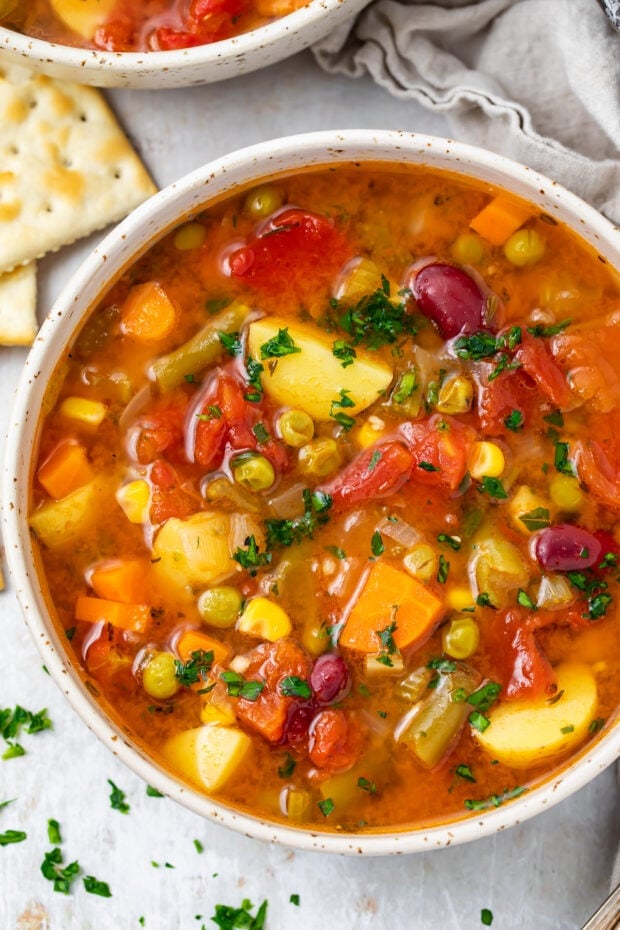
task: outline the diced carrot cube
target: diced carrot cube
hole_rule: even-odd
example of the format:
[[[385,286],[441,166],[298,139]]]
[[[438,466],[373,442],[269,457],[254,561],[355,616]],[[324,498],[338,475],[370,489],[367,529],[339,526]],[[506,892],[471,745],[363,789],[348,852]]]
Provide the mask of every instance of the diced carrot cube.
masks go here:
[[[126,604],[111,600],[86,596],[81,596],[76,599],[75,614],[76,619],[90,623],[107,622],[113,626],[123,630],[142,633],[146,629],[150,616],[150,607],[143,604]]]
[[[129,604],[143,602],[148,599],[145,596],[145,578],[149,569],[145,560],[135,560],[109,560],[98,564],[92,571],[90,577],[90,584],[98,597]]]
[[[473,219],[470,223],[470,227],[481,236],[494,245],[498,246],[502,244],[533,215],[534,211],[531,205],[522,202],[508,194],[504,193],[498,195],[485,206]]]
[[[87,484],[93,477],[93,472],[84,447],[75,440],[65,440],[56,446],[40,467],[37,473],[37,479],[48,494],[55,500],[60,500],[79,488]]]
[[[161,285],[156,282],[146,282],[132,288],[124,302],[121,312],[121,329],[123,333],[138,341],[146,343],[157,342],[167,337],[174,327],[176,320],[176,311],[172,302]]]
[[[198,630],[190,628],[182,632],[176,643],[176,651],[183,662],[187,662],[191,657],[192,653],[198,651],[202,651],[206,652],[213,651],[214,655],[214,664],[221,664],[227,661],[230,655],[230,651],[229,647],[213,637]]]
[[[393,636],[396,646],[401,650],[420,644],[431,634],[445,609],[441,600],[424,585],[404,571],[381,561],[371,567],[362,589],[347,619],[339,639],[339,645],[362,653],[375,654],[383,650],[378,631],[384,630],[394,622],[396,626]]]

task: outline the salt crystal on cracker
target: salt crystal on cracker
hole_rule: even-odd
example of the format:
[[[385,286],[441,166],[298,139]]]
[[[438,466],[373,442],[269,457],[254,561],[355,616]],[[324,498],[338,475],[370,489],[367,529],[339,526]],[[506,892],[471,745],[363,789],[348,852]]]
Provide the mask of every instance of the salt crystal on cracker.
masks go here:
[[[36,262],[30,262],[11,271],[0,275],[0,345],[16,346],[32,344],[37,331],[36,306]]]
[[[21,67],[1,65],[0,70],[0,272],[28,262],[120,219],[157,190],[100,92],[92,88],[35,74]]]

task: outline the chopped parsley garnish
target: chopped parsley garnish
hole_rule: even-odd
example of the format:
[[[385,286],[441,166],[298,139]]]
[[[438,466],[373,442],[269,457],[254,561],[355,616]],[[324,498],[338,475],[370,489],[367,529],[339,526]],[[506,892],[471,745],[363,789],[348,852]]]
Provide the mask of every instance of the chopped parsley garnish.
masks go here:
[[[486,592],[481,592],[476,599],[476,604],[481,607],[494,607],[491,601],[489,594]]]
[[[450,562],[446,560],[442,553],[439,557],[438,569],[436,579],[440,583],[445,583],[448,577],[449,572],[450,568]]]
[[[62,843],[59,822],[53,819],[48,819],[47,826],[48,836],[49,842],[53,845],[58,845]]]
[[[252,534],[244,540],[245,549],[239,546],[232,556],[233,560],[237,561],[242,567],[249,571],[251,576],[255,576],[259,567],[269,564],[272,559],[272,555],[269,551],[261,553],[255,538]]]
[[[65,635],[68,641],[72,640],[77,630],[77,629],[75,626],[68,628],[65,631]]]
[[[339,412],[335,413],[330,413],[331,418],[335,420],[346,431],[352,429],[355,424],[355,419],[348,415],[343,412]]]
[[[591,733],[595,733],[604,727],[605,723],[605,718],[596,718],[589,724],[588,731]]]
[[[467,702],[481,712],[486,713],[496,700],[501,690],[501,686],[496,682],[490,681],[479,689],[468,696]]]
[[[8,745],[1,758],[5,760],[25,755],[25,749],[14,740],[24,731],[28,734],[33,734],[52,728],[52,722],[47,715],[47,708],[35,713],[33,713],[17,704],[14,709],[0,709],[0,733]]]
[[[240,355],[242,351],[242,346],[238,332],[226,333],[222,331],[218,331],[218,335],[220,342],[224,349],[232,358]]]
[[[111,779],[108,779],[108,783],[112,788],[109,798],[111,808],[125,814],[129,813],[130,809],[130,805],[126,801],[126,795],[121,789],[117,787]]]
[[[0,833],[0,847],[1,847],[22,842],[28,838],[26,832],[10,829]]]
[[[439,533],[437,536],[437,541],[440,543],[444,543],[448,545],[452,550],[456,551],[460,550],[462,543],[460,537],[448,535],[444,533]]]
[[[301,348],[295,344],[287,329],[289,328],[278,329],[278,334],[260,346],[260,355],[261,359],[277,358],[301,352]]]
[[[312,696],[312,689],[307,681],[296,676],[287,676],[279,683],[279,689],[282,695],[290,697],[300,698],[306,700]]]
[[[491,926],[493,922],[493,915],[492,911],[487,908],[483,908],[481,911],[481,923],[485,926]]]
[[[373,556],[377,557],[384,553],[385,548],[381,534],[377,529],[373,534],[371,540],[371,551]]]
[[[382,453],[380,449],[375,449],[372,454],[371,458],[368,464],[368,471],[371,472],[373,471],[382,457]]]
[[[56,847],[45,854],[43,863],[41,865],[41,871],[45,878],[53,882],[53,891],[65,894],[69,894],[71,885],[80,871],[80,867],[78,861],[74,861],[63,867],[63,857],[60,847]]]
[[[394,621],[384,628],[385,629],[375,631],[379,639],[383,656],[387,657],[398,653],[398,648],[393,637],[393,635],[397,628],[397,623]],[[390,661],[383,664],[392,666],[392,662]],[[379,661],[381,661],[382,656],[379,656]]]
[[[355,424],[354,418],[342,412],[342,409],[355,407],[355,401],[349,396],[350,390],[342,389],[339,394],[339,398],[332,401],[330,408],[330,417],[340,424],[347,431],[351,429]]]
[[[146,795],[150,797],[159,798],[165,797],[164,795],[151,785],[146,785]]]
[[[247,680],[240,674],[232,670],[228,670],[221,673],[220,677],[227,687],[227,695],[242,698],[252,702],[256,701],[265,687],[265,683],[255,680]]]
[[[560,410],[556,410],[543,417],[544,421],[553,426],[561,428],[564,426],[564,419],[562,414]]]
[[[198,854],[202,854],[204,850],[204,847],[202,843],[199,839],[193,839],[193,844]]]
[[[618,565],[618,555],[612,552],[607,552],[603,557],[601,561],[598,566],[598,570],[604,570],[608,568],[613,568],[615,569]]]
[[[385,278],[383,285],[372,294],[364,296],[357,304],[347,309],[338,318],[338,325],[352,338],[350,344],[354,347],[362,344],[372,350],[388,344],[394,344],[400,337],[415,336],[417,329],[413,317],[407,312],[406,303],[402,301],[394,303],[390,297],[389,283]]]
[[[473,711],[469,716],[469,721],[473,728],[482,733],[490,726],[490,720],[478,711]]]
[[[335,806],[333,801],[331,798],[327,798],[317,803],[317,805],[324,817],[328,817],[333,811]]]
[[[287,752],[282,763],[278,768],[278,773],[281,778],[286,779],[291,777],[296,767],[297,763],[293,756]]]
[[[439,472],[441,468],[427,461],[420,461],[417,467],[427,472]]]
[[[217,405],[207,405],[207,413],[202,413],[196,414],[196,418],[202,421],[207,422],[214,419],[221,419],[222,415],[222,409]]]
[[[402,405],[413,393],[417,386],[417,379],[415,369],[409,369],[402,373],[392,394],[392,401],[397,404]]]
[[[489,383],[496,379],[502,373],[516,370],[521,367],[521,363],[516,359],[511,360],[509,355],[504,352],[500,352],[497,357],[497,362],[496,366],[489,374],[487,379]]]
[[[328,521],[327,511],[332,507],[332,497],[323,491],[304,489],[302,496],[304,507],[304,512],[303,516],[291,519],[269,519],[265,521],[268,548],[272,548],[277,545],[290,546],[294,543],[298,543],[307,538],[311,538],[318,527]]]
[[[534,337],[550,337],[556,335],[564,330],[571,324],[572,318],[568,318],[557,324],[546,326],[540,323],[531,327],[527,327],[527,332]]]
[[[523,589],[519,589],[517,595],[517,603],[521,606],[531,610],[538,610],[535,604],[529,596]]]
[[[84,876],[83,881],[85,892],[107,898],[112,897],[112,893],[107,883],[99,880],[92,876]]]
[[[571,476],[575,476],[575,472],[572,463],[568,460],[569,445],[567,442],[557,441],[555,443],[554,456],[554,465],[556,470],[561,473]]]
[[[519,519],[531,533],[544,528],[550,526],[550,513],[548,509],[543,507],[536,507],[530,511],[519,515]]]
[[[340,360],[343,368],[345,368],[352,364],[357,355],[355,350],[352,345],[351,345],[344,340],[336,340],[333,344],[332,353],[336,358]]]
[[[268,442],[271,437],[268,431],[263,423],[259,422],[251,429],[254,435],[259,443],[264,443]]]
[[[510,414],[505,417],[503,422],[506,428],[514,432],[518,432],[522,429],[524,424],[522,411],[515,409],[513,409]]]
[[[482,477],[481,486],[481,490],[496,499],[507,499],[508,495],[502,483],[499,478],[487,476],[486,475]]]
[[[252,915],[253,905],[249,899],[243,899],[240,908],[234,908],[230,906],[219,904],[215,905],[215,913],[210,919],[221,930],[263,930],[267,913],[268,901],[264,900],[257,910],[256,915]]]
[[[599,619],[606,615],[607,609],[612,600],[612,596],[606,593],[598,593],[589,598],[588,603],[588,610],[587,617],[592,620]]]
[[[442,657],[430,659],[426,666],[426,668],[446,674],[450,674],[456,670],[456,664],[453,660]]]
[[[246,370],[248,385],[252,390],[247,391],[244,396],[247,401],[254,402],[258,402],[262,399],[263,393],[262,385],[260,376],[264,370],[264,366],[249,355],[246,359]]]
[[[298,894],[291,894],[289,900],[290,903],[296,906],[300,906],[300,895]]]
[[[370,794],[377,794],[377,788],[375,782],[371,781],[364,777],[359,777],[357,782],[357,786],[362,790],[367,792]]]
[[[346,558],[346,554],[345,550],[340,547],[333,545],[329,545],[325,547],[328,552],[336,558],[342,560]]]
[[[205,682],[212,667],[214,660],[214,654],[213,650],[206,651],[202,650],[195,650],[190,654],[190,658],[185,662],[175,659],[175,675],[178,681],[183,685],[188,687],[199,682]]]
[[[574,732],[575,728],[574,725],[570,724],[569,725],[563,726],[560,731],[563,735],[567,735],[573,732]]]
[[[497,341],[494,335],[488,331],[480,330],[473,334],[460,336],[454,344],[454,347],[457,357],[468,360],[479,360],[493,356],[497,352],[498,348]]]
[[[210,315],[215,315],[230,305],[231,299],[227,297],[222,298],[215,298],[207,300],[205,304],[205,308]]]
[[[455,770],[456,775],[465,780],[473,783],[477,782],[469,766],[465,764],[459,764]]]
[[[493,807],[498,807],[507,801],[511,800],[521,795],[527,791],[526,786],[519,786],[512,789],[508,789],[499,795],[493,794],[489,798],[476,800],[471,799],[465,800],[464,805],[467,810],[476,811],[480,811],[487,810]]]

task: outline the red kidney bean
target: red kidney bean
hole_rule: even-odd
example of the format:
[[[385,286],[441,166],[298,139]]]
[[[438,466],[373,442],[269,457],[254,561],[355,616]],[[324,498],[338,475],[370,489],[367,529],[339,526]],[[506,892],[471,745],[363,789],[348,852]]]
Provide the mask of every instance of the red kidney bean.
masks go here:
[[[420,311],[436,325],[442,337],[448,339],[463,333],[473,333],[484,325],[486,299],[475,280],[462,269],[451,264],[435,262],[423,266],[413,279],[412,292]]]
[[[302,703],[296,702],[289,708],[286,721],[284,727],[281,743],[290,743],[294,744],[303,741],[306,737],[311,723],[317,710],[316,704],[312,701]]]
[[[534,539],[533,551],[537,560],[543,569],[558,571],[574,571],[589,568],[599,561],[602,550],[601,542],[590,532],[580,527],[568,524],[558,524],[544,529],[537,533]]]
[[[351,687],[351,676],[349,668],[341,656],[333,654],[323,654],[315,662],[310,678],[310,683],[316,699],[319,703],[330,704],[341,700],[348,695]]]

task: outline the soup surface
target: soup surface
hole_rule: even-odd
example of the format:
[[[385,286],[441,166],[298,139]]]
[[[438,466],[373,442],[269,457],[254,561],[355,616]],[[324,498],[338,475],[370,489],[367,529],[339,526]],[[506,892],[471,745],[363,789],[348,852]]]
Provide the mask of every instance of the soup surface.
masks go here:
[[[0,5],[0,25],[36,38],[65,45],[119,52],[159,51],[186,48],[215,42],[248,32],[307,4],[308,0],[147,0],[20,0],[9,0]]]
[[[533,206],[474,182],[422,168],[365,165],[324,169],[276,179],[206,209],[163,237],[114,284],[89,319],[53,379],[41,427],[30,520],[57,620],[90,686],[128,733],[177,774],[227,803],[263,817],[323,829],[368,830],[441,821],[507,803],[537,782],[607,726],[620,698],[620,638],[617,619],[620,432],[620,297],[614,271],[571,233]]]

